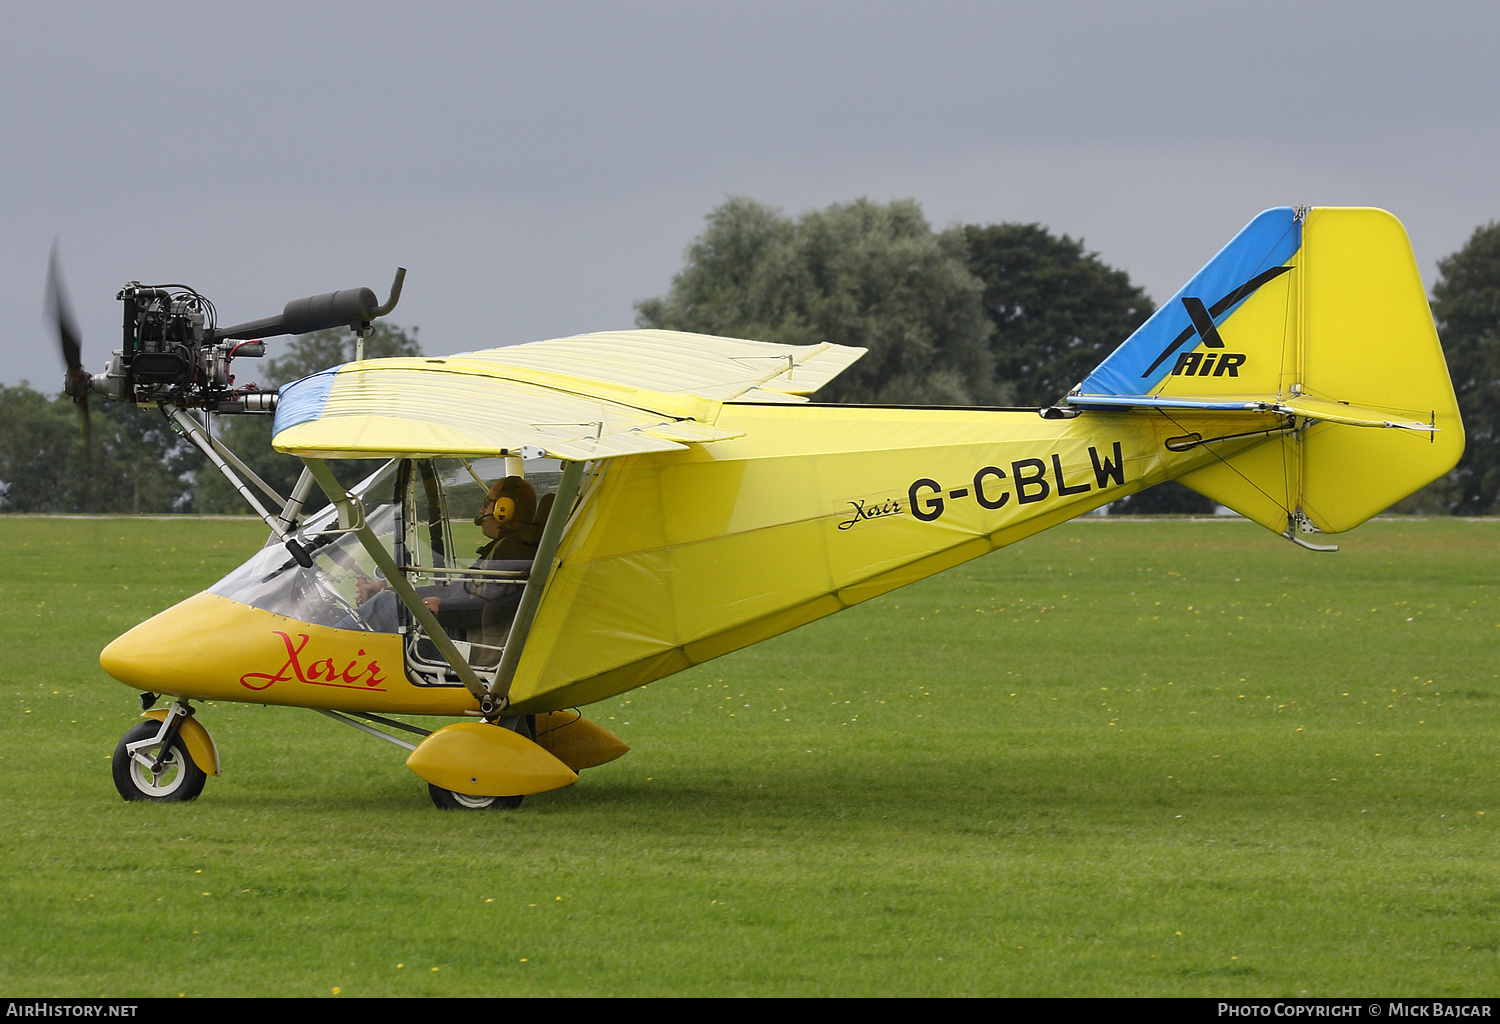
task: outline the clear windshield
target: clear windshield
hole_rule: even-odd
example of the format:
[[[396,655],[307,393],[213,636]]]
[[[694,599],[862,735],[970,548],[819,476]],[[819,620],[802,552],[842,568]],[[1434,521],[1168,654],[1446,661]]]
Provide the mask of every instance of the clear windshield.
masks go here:
[[[369,620],[358,611],[362,599],[381,587],[381,575],[353,533],[318,535],[338,527],[337,510],[331,506],[307,519],[297,531],[297,539],[313,557],[314,567],[305,570],[296,563],[283,545],[274,542],[210,588],[208,592],[305,622],[338,628],[395,632],[398,624],[394,615]],[[399,504],[396,489],[399,463],[392,461],[352,489],[363,504],[368,523],[386,550],[393,552]]]

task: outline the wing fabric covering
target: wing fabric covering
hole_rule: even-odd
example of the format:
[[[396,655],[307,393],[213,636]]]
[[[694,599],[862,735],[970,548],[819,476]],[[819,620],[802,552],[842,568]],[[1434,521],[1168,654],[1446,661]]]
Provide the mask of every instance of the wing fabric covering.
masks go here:
[[[1183,483],[1279,533],[1299,514],[1324,533],[1347,531],[1450,470],[1462,453],[1465,435],[1425,292],[1404,227],[1390,214],[1378,209],[1314,207],[1300,214],[1285,206],[1262,213],[1064,400],[1080,408],[1150,408],[1169,418],[1187,411],[1278,411],[1299,428],[1273,442],[1214,462],[1181,478]],[[1215,433],[1234,432],[1228,419]]]
[[[561,459],[588,460],[657,451],[675,451],[732,437],[713,426],[725,401],[801,401],[864,353],[863,349],[832,345],[790,346],[662,331],[625,331],[581,336],[445,357],[371,360],[334,367],[286,386],[280,392],[273,444],[278,450],[305,457],[476,456],[533,447]]]

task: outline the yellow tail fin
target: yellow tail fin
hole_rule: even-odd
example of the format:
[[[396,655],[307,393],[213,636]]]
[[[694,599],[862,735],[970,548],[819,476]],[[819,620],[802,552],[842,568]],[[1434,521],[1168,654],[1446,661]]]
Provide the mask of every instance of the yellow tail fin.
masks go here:
[[[1350,529],[1450,470],[1463,452],[1464,437],[1453,389],[1406,231],[1393,215],[1371,208],[1281,208],[1263,213],[1066,399],[1073,406],[1147,406],[1164,410],[1274,411],[1285,417],[1286,432],[1181,477],[1182,483],[1278,532],[1289,531],[1302,521],[1330,534]]]

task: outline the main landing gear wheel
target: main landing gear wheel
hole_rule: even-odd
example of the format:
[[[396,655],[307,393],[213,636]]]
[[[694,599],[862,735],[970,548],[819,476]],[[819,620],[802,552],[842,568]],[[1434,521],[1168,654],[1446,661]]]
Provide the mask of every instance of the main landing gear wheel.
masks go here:
[[[116,788],[126,801],[180,802],[191,801],[199,796],[208,777],[191,759],[180,737],[172,742],[162,760],[161,771],[155,774],[149,765],[130,755],[127,745],[157,736],[161,729],[161,723],[150,719],[135,726],[120,740],[113,757],[112,771]],[[146,746],[137,752],[154,761],[158,746]]]
[[[497,797],[487,796],[470,796],[445,789],[429,783],[429,789],[432,801],[439,809],[470,810],[508,810],[520,807],[524,798],[520,796]]]

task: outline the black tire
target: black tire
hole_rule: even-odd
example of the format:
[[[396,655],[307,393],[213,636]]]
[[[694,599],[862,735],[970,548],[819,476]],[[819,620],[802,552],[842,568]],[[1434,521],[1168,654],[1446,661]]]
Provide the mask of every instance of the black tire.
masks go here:
[[[208,777],[191,759],[180,737],[174,740],[164,761],[162,774],[156,776],[128,754],[127,744],[156,736],[161,727],[160,722],[149,720],[135,726],[122,737],[113,756],[112,773],[117,790],[126,801],[173,802],[191,801],[199,796]]]
[[[447,810],[512,810],[520,807],[524,798],[520,796],[494,797],[477,797],[456,793],[429,783],[430,797],[437,808]]]

